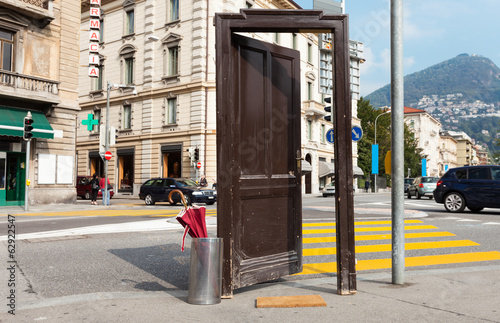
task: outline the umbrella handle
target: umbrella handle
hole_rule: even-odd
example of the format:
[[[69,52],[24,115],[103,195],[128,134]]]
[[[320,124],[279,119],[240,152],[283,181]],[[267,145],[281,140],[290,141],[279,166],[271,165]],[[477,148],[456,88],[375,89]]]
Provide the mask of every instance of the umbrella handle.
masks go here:
[[[168,198],[170,203],[173,203],[172,196],[173,193],[179,193],[181,197],[183,205],[184,205],[186,209],[188,208],[187,203],[185,199],[184,194],[178,189],[174,189],[169,193]]]

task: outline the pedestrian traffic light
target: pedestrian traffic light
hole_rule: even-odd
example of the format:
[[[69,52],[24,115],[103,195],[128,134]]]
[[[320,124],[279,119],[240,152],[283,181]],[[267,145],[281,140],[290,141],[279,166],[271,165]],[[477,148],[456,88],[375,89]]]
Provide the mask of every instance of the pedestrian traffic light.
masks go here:
[[[33,120],[30,112],[29,111],[27,115],[24,119],[23,140],[29,141],[32,137],[33,135],[31,131],[33,130],[33,126],[32,125],[34,121]]]
[[[329,113],[325,116],[324,117],[325,120],[330,122],[332,121],[331,116],[331,110],[332,112],[331,105],[331,97],[327,97],[323,100],[327,103],[327,106],[324,107],[324,110]]]
[[[194,153],[194,160],[197,161],[199,160],[199,148],[195,148]]]

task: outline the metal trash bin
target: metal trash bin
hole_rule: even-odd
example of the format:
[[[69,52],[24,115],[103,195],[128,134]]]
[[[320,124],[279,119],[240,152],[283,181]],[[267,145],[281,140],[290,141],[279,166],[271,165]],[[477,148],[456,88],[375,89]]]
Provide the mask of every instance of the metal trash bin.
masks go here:
[[[190,266],[190,270],[188,296],[188,303],[199,305],[209,305],[221,303],[222,273],[223,238],[193,238],[191,243]]]

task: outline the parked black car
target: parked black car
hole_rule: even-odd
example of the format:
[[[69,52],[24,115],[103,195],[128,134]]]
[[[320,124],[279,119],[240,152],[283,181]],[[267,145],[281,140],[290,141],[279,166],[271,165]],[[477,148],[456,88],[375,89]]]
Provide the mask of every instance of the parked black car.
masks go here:
[[[169,202],[168,196],[171,191],[178,188],[184,194],[187,204],[196,203],[205,203],[210,206],[216,202],[217,194],[215,190],[199,187],[196,182],[190,179],[178,178],[154,178],[148,180],[141,186],[139,194],[140,199],[144,200],[146,205],[153,205],[157,202]],[[176,205],[177,203],[181,203],[181,198],[179,194],[174,193],[172,196],[173,203],[170,205]]]
[[[415,178],[409,186],[407,192],[407,196],[409,200],[414,195],[418,200],[423,196],[429,197],[429,199],[433,199],[433,192],[437,185],[439,178],[437,177],[424,176],[420,176]]]
[[[469,208],[472,212],[480,212],[484,207],[493,208],[500,208],[500,166],[495,166],[490,165],[486,166],[468,166],[450,169],[438,181],[436,190],[434,192],[435,202],[444,204],[447,211],[452,212],[463,212],[465,207]]]

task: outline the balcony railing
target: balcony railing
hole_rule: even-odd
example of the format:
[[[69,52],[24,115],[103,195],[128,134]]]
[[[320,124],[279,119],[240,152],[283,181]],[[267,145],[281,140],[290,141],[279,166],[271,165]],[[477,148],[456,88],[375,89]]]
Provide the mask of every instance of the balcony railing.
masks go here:
[[[44,28],[53,20],[55,19],[54,10],[54,0],[1,0],[2,5],[10,8],[24,15],[29,17],[34,18],[34,21],[39,27]]]
[[[39,7],[44,9],[48,9],[49,7],[49,1],[47,0],[22,0],[23,2]]]
[[[27,75],[0,70],[0,94],[9,95],[30,99],[41,100],[49,102],[58,103],[59,101],[58,90],[58,86],[60,82]]]

